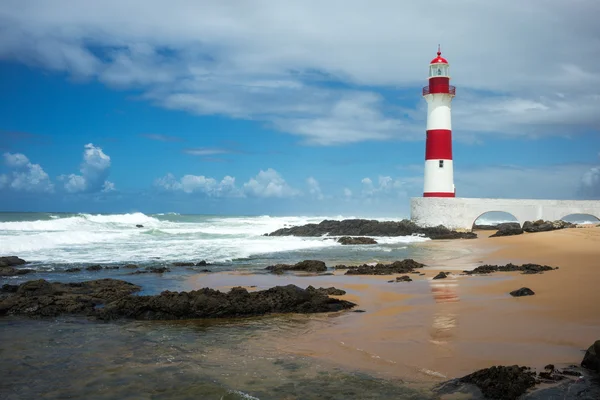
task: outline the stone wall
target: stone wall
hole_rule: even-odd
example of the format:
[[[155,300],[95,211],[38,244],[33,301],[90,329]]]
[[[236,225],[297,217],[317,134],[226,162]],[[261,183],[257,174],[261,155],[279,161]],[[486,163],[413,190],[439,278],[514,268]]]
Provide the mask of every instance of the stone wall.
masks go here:
[[[588,214],[600,219],[600,201],[550,200],[518,199],[453,198],[411,198],[411,219],[419,225],[427,227],[443,225],[451,229],[466,230],[471,230],[474,222],[483,214],[492,211],[505,212],[513,215],[521,225],[526,221],[532,221],[540,219],[549,220],[559,220],[571,214]]]

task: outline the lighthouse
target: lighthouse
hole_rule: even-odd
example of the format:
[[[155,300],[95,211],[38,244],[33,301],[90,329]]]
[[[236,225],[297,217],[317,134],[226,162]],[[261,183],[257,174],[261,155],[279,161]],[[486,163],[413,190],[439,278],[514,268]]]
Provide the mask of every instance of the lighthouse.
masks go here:
[[[422,94],[427,103],[426,149],[425,156],[424,191],[424,197],[455,197],[455,190],[453,173],[451,118],[451,102],[455,94],[455,87],[450,85],[449,65],[446,59],[441,56],[441,51],[438,46],[437,57],[432,60],[429,66],[429,84],[423,88]]]

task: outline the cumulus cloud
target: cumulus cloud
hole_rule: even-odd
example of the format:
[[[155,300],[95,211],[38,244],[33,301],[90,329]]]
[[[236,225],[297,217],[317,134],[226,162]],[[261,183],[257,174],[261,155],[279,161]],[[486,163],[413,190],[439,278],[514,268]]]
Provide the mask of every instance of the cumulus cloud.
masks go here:
[[[299,195],[299,191],[289,186],[280,174],[272,168],[270,168],[265,171],[261,170],[258,174],[243,185],[244,192],[250,196],[261,197],[273,197],[280,198],[293,197]]]
[[[452,66],[453,81],[459,88],[453,109],[457,140],[473,140],[474,136],[499,133],[524,136],[568,135],[598,129],[600,116],[594,111],[600,107],[600,75],[589,62],[600,57],[599,32],[596,15],[600,14],[600,3],[595,0],[579,0],[576,7],[562,0],[535,0],[525,3],[515,0],[492,0],[479,3],[468,0],[417,2],[380,1],[376,7],[366,1],[328,2],[309,0],[294,3],[273,1],[209,3],[186,0],[163,2],[105,0],[96,6],[74,0],[6,0],[0,3],[0,58],[20,62],[81,77],[94,78],[112,87],[138,88],[145,99],[163,107],[206,115],[211,114],[261,121],[278,130],[303,137],[309,144],[331,145],[368,140],[414,140],[423,129],[424,103],[419,97],[419,88],[426,83],[427,64],[440,40]],[[411,104],[408,109],[398,108],[396,98],[381,95],[397,88],[401,98]],[[451,24],[432,24],[430,15],[433,8]],[[144,9],[144,13],[131,13],[132,8]]]
[[[24,154],[18,153],[7,153],[3,154],[4,163],[11,171],[7,174],[0,175],[0,188],[9,188],[16,191],[35,192],[53,192],[54,186],[51,182],[48,175],[39,164],[32,164]]]
[[[221,181],[209,177],[194,175],[185,175],[178,180],[173,174],[169,173],[168,174],[155,180],[155,186],[166,191],[181,191],[185,193],[202,193],[209,196],[216,197],[239,197],[243,195],[235,185],[235,178],[226,175]]]
[[[141,134],[142,137],[155,141],[168,142],[179,142],[183,141],[183,139],[179,137],[160,134]]]
[[[88,192],[86,193],[99,192],[105,192],[115,190],[114,183],[107,181],[110,172],[111,160],[109,156],[105,154],[101,148],[90,143],[84,146],[83,162],[80,167],[80,175],[74,174],[60,176],[59,179],[64,181],[64,187],[67,192],[71,193]]]
[[[363,196],[368,197],[396,195],[406,195],[406,189],[413,178],[407,179],[395,179],[389,176],[379,176],[376,184],[368,177],[364,178],[361,180]]]

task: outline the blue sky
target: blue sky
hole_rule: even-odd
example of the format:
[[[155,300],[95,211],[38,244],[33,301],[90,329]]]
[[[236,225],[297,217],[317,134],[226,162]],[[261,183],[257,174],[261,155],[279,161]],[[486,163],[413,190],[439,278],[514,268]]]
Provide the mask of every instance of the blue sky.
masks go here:
[[[600,58],[600,31],[593,17],[600,12],[598,1],[581,0],[576,8],[562,1],[488,1],[476,5],[469,1],[444,2],[356,1],[227,2],[187,1],[101,2],[4,0],[0,7],[0,211],[163,212],[238,214],[291,214],[408,216],[410,197],[422,195],[426,109],[419,90],[427,83],[427,67],[440,41],[458,92],[453,104],[455,178],[458,196],[523,198],[600,199],[600,74],[592,62]],[[434,9],[444,18],[430,18]]]

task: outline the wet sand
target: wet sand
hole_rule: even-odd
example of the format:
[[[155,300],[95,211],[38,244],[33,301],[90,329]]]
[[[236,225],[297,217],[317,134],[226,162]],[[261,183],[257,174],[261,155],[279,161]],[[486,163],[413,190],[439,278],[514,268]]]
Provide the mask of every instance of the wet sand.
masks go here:
[[[303,287],[336,287],[346,290],[347,294],[339,297],[355,302],[364,313],[346,312],[338,314],[293,317],[310,321],[299,331],[256,338],[256,345],[274,347],[282,353],[301,355],[334,363],[344,368],[367,371],[386,378],[398,378],[413,382],[429,382],[464,375],[478,369],[500,364],[520,364],[540,368],[549,363],[580,363],[584,349],[600,337],[600,291],[598,287],[600,280],[600,228],[583,228],[489,239],[490,231],[480,231],[478,240],[434,241],[419,245],[429,246],[443,256],[430,260],[416,260],[426,263],[425,276],[410,274],[413,282],[388,283],[394,276],[345,276],[341,270],[332,275],[281,275],[238,273],[199,274],[188,279],[186,290],[209,286],[226,290],[234,286],[256,286],[257,290],[290,283]],[[561,269],[534,275],[501,272],[486,276],[460,276],[460,271],[486,263],[504,264],[508,262],[547,264]],[[507,293],[524,286],[531,288],[537,295],[523,298],[513,298]],[[454,272],[448,279],[431,280],[441,270]],[[460,250],[460,257],[443,257],[448,249]]]

